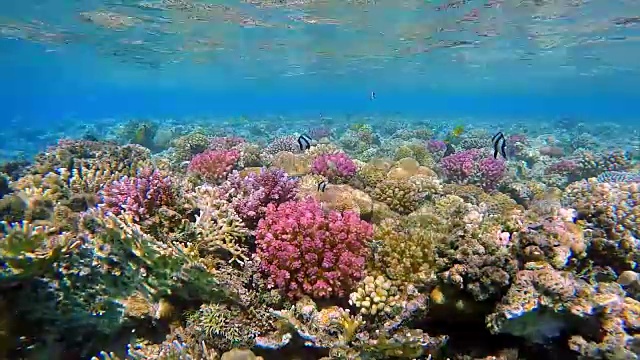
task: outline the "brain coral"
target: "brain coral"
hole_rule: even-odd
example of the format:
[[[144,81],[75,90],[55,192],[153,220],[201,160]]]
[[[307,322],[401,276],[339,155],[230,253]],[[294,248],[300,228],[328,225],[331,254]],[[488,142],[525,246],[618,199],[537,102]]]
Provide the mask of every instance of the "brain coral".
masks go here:
[[[357,213],[331,211],[325,212],[320,204],[311,198],[307,198],[300,201],[289,201],[276,207],[273,203],[267,206],[265,218],[260,220],[256,233],[257,256],[260,260],[260,270],[267,276],[268,284],[284,291],[292,298],[307,295],[318,298],[345,295],[352,288],[353,284],[363,277],[366,257],[369,251],[368,244],[373,235],[373,229],[371,225],[361,220]]]

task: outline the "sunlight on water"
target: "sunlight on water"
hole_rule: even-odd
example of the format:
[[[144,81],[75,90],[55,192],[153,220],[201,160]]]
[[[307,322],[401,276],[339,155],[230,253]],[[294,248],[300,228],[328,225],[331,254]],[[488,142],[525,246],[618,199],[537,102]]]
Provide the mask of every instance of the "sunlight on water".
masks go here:
[[[514,83],[540,83],[565,79],[619,77],[636,79],[639,65],[633,60],[638,54],[638,4],[633,1],[512,1],[496,0],[474,1],[274,1],[224,2],[179,0],[175,1],[34,1],[11,4],[0,22],[0,35],[9,39],[20,39],[45,44],[46,50],[60,53],[89,50],[117,61],[142,67],[175,69],[193,66],[195,73],[209,68],[246,79],[316,75],[335,77],[374,75],[381,78],[398,78],[413,81],[418,77],[433,84],[452,83],[469,86],[486,84],[505,85],[504,73],[511,73]]]

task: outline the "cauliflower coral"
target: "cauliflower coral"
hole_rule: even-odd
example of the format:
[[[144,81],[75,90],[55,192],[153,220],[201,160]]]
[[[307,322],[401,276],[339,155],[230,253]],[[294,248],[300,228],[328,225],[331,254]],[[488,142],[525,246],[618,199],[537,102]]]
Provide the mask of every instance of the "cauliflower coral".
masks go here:
[[[316,298],[326,298],[337,295],[342,296],[348,293],[356,282],[364,276],[366,258],[369,251],[368,245],[373,236],[373,226],[359,218],[358,214],[351,212],[324,211],[320,203],[309,197],[302,200],[285,202],[277,207],[272,203],[267,206],[265,218],[260,220],[256,233],[257,256],[260,260],[260,271],[266,275],[269,286],[283,290],[291,299],[306,295]]]

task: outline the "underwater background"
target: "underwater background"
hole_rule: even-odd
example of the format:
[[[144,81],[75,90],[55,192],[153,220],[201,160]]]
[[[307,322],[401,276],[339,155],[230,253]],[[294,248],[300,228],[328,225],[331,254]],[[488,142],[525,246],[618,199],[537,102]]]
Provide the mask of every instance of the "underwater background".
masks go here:
[[[579,359],[640,360],[640,120],[637,115],[640,98],[640,4],[634,0],[342,0],[158,0],[0,1],[0,359],[204,359],[486,359]]]

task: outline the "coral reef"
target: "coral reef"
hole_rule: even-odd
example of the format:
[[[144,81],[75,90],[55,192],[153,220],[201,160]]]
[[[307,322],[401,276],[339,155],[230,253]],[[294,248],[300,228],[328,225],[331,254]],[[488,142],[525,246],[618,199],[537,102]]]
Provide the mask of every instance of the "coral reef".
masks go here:
[[[640,359],[640,248],[638,163],[626,142],[601,144],[604,136],[584,126],[552,130],[517,124],[505,131],[507,159],[493,158],[490,133],[481,126],[401,121],[315,124],[295,123],[282,128],[272,122],[236,121],[244,125],[228,122],[176,125],[134,120],[113,128],[112,143],[88,136],[83,140],[64,139],[27,161],[8,162],[0,168],[0,358],[99,359],[484,359],[497,358]],[[302,149],[290,128],[311,134],[310,147]]]
[[[331,211],[325,214],[320,204],[310,198],[302,200],[286,202],[276,207],[273,203],[268,205],[265,218],[259,222],[256,234],[257,255],[261,261],[261,270],[269,277],[269,286],[283,289],[291,298],[306,295],[320,298],[334,296],[342,296],[350,290],[354,282],[362,278],[368,249],[368,243],[371,239],[373,232],[371,225],[361,220],[356,213]]]

